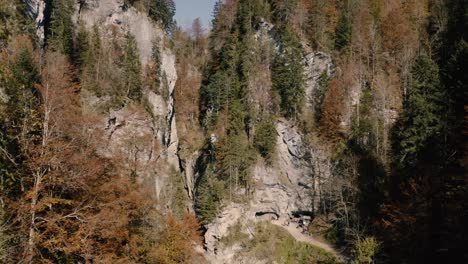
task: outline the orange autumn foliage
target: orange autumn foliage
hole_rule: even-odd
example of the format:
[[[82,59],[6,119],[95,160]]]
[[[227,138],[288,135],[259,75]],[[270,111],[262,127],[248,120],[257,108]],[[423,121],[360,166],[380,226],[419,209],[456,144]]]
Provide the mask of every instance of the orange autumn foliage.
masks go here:
[[[197,253],[195,252],[194,247],[201,244],[202,241],[199,222],[197,220],[195,215],[187,214],[181,220],[177,220],[174,216],[170,215],[166,217],[164,229],[160,232],[158,241],[155,250],[150,253],[150,260],[154,263],[168,264],[177,263],[192,263],[193,259],[197,257]]]

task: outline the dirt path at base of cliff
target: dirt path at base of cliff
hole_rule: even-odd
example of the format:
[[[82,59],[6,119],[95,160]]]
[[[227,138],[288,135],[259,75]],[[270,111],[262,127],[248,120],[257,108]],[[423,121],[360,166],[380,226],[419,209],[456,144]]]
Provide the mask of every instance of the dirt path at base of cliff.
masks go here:
[[[300,229],[296,227],[292,224],[287,225],[283,225],[280,221],[276,220],[270,222],[273,224],[279,226],[283,228],[289,232],[297,241],[304,242],[309,244],[323,249],[328,252],[333,254],[334,255],[339,259],[342,261],[347,261],[348,258],[343,255],[335,249],[330,245],[326,243],[319,241],[311,236],[302,233]]]

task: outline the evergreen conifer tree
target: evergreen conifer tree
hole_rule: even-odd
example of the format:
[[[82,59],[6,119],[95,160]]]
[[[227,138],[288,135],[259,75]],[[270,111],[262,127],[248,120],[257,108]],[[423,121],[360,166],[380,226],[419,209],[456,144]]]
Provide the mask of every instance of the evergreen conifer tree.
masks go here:
[[[401,122],[396,131],[396,144],[395,149],[397,150],[396,161],[404,168],[413,168],[420,160],[422,152],[432,142],[440,135],[444,125],[443,115],[446,93],[439,79],[439,70],[437,64],[428,57],[423,55],[418,58],[412,72],[413,79],[410,90],[404,103],[404,111]]]
[[[89,39],[89,35],[84,25],[81,23],[76,37],[75,54],[75,60],[78,67],[82,67],[86,60],[86,55],[90,47]]]
[[[51,48],[65,54],[71,58],[73,54],[73,42],[74,28],[72,20],[73,12],[73,2],[70,0],[54,0],[52,3],[52,10],[50,26],[48,35],[49,37],[48,43]]]
[[[281,34],[282,46],[282,52],[275,57],[272,67],[272,87],[279,95],[281,99],[280,106],[282,111],[285,116],[290,118],[295,117],[300,113],[304,100],[305,91],[304,88],[305,82],[302,50],[298,36],[290,29],[287,28],[283,29]]]
[[[345,48],[351,42],[352,30],[352,23],[349,16],[348,12],[344,11],[341,15],[336,28],[335,35],[336,33],[335,43],[335,47],[337,50],[341,50]]]
[[[195,210],[197,215],[200,219],[202,224],[206,224],[210,222],[215,218],[218,213],[220,209],[220,203],[223,197],[224,189],[223,183],[217,179],[213,172],[213,165],[209,164],[204,174],[200,178],[198,182],[196,187],[195,198]]]
[[[34,85],[40,82],[40,77],[39,72],[36,66],[31,53],[27,48],[23,48],[19,53],[14,63],[11,65],[12,79],[7,87],[6,92],[9,97],[9,100],[7,106],[7,112],[10,113],[8,118],[10,127],[19,131],[21,126],[24,126],[24,120],[30,118],[32,113],[37,106],[38,108],[39,102],[35,92]]]
[[[164,29],[169,32],[173,29],[175,23],[173,18],[175,14],[175,4],[173,0],[154,0],[150,2],[148,10],[149,14],[150,17],[156,21],[160,22]]]
[[[261,155],[263,157],[269,162],[271,162],[274,154],[275,153],[276,143],[277,134],[275,124],[273,118],[269,117],[260,122],[256,127],[256,132],[254,138],[254,145],[257,150]]]
[[[123,67],[125,79],[126,94],[130,99],[138,101],[141,99],[142,94],[141,67],[137,45],[136,41],[134,36],[129,33],[126,37],[125,45],[124,50],[125,53],[123,59]]]
[[[158,40],[153,42],[152,53],[151,55],[152,63],[150,70],[149,76],[151,80],[151,82],[150,86],[152,90],[160,92],[162,75],[161,67],[162,61],[160,47],[159,42]]]
[[[40,82],[40,76],[31,51],[27,46],[20,48],[12,64],[8,65],[4,65],[4,71],[10,73],[3,75],[0,68],[0,82],[5,85],[5,92],[9,99],[5,105],[4,112],[0,117],[0,148],[0,191],[5,195],[18,189],[21,166],[25,156],[29,142],[39,139],[38,135],[42,125],[39,121],[40,115],[38,110],[40,103],[34,86]],[[20,41],[25,41],[25,39],[20,39]]]

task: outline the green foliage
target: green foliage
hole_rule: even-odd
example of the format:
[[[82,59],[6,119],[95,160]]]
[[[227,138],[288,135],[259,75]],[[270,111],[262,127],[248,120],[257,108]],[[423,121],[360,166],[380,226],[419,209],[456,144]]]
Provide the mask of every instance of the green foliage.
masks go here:
[[[237,223],[233,225],[228,227],[227,231],[227,235],[223,236],[220,240],[221,243],[228,247],[231,247],[240,242],[246,241],[249,239],[249,235],[243,232],[242,231],[243,226],[241,222],[239,220]]]
[[[240,1],[237,7],[237,13],[229,15],[225,8],[232,8],[228,3],[224,6],[220,2],[216,4],[215,9],[214,29],[210,45],[214,54],[212,60],[205,69],[203,82],[200,91],[200,119],[203,126],[209,131],[222,127],[226,133],[218,136],[220,140],[216,143],[215,158],[210,164],[212,171],[223,184],[228,192],[230,200],[238,198],[238,188],[244,188],[245,192],[249,194],[251,185],[250,168],[255,161],[256,155],[250,136],[255,136],[250,134],[253,130],[255,113],[249,99],[249,92],[251,92],[252,79],[255,78],[256,68],[263,55],[252,50],[254,42],[253,28],[260,17],[267,15],[269,8],[268,1],[256,0],[254,1]],[[274,151],[274,140],[270,140],[274,134],[267,135],[272,124],[261,124],[260,132],[263,142],[259,142],[258,148],[262,150],[265,156]],[[231,29],[226,30],[226,19],[234,22]],[[218,117],[224,117],[221,125]]]
[[[258,222],[255,226],[252,238],[251,240],[247,234],[242,233],[242,226],[237,224],[230,228],[228,236],[221,240],[226,244],[240,244],[243,248],[241,254],[253,257],[259,260],[266,261],[270,263],[301,264],[311,264],[315,263],[330,264],[340,263],[333,255],[319,248],[303,242],[296,241],[287,231],[280,227],[267,222]]]
[[[243,187],[250,188],[251,183],[249,167],[254,163],[254,158],[252,149],[249,145],[246,136],[243,132],[242,134],[231,134],[227,136],[227,140],[220,145],[218,150],[219,172],[230,191],[230,198],[232,198],[232,192],[239,187]]]
[[[82,71],[83,64],[86,62],[87,58],[87,53],[89,52],[90,48],[90,39],[89,34],[86,29],[83,23],[80,23],[75,43],[76,43],[74,51],[75,63]]]
[[[200,152],[202,152],[196,163],[196,169],[199,174],[199,176],[195,185],[194,205],[196,214],[199,219],[201,224],[207,224],[213,220],[219,212],[224,193],[224,183],[218,179],[214,172],[215,172],[215,147],[211,142],[207,142]]]
[[[250,174],[249,169],[254,161],[253,151],[248,142],[247,136],[245,132],[246,128],[246,112],[241,102],[237,100],[230,105],[229,125],[226,138],[218,147],[217,159],[220,166],[219,170],[230,191],[230,198],[232,198],[232,191],[237,189],[240,186],[248,188],[250,185]]]
[[[73,55],[73,44],[74,28],[72,18],[74,11],[74,5],[73,1],[69,0],[53,0],[52,3],[52,9],[50,26],[48,34],[47,33],[49,47],[55,50],[67,55],[71,58]]]
[[[207,127],[211,125],[215,124],[217,116],[221,110],[225,109],[229,106],[228,103],[236,99],[241,99],[243,94],[242,93],[239,70],[240,52],[239,47],[238,34],[234,33],[226,42],[225,47],[224,45],[219,56],[219,63],[212,63],[205,74],[207,79],[204,81],[200,90],[201,110],[201,118]]]
[[[1,194],[0,197],[9,193],[11,187],[15,184],[16,180],[17,167],[16,169],[17,162],[15,160],[19,154],[17,149],[19,148],[18,143],[13,136],[8,134],[7,131],[8,128],[3,121],[0,125],[0,161],[0,190]],[[2,220],[0,217],[0,227]]]
[[[88,90],[93,91],[98,95],[101,95],[102,91],[100,90],[99,83],[100,79],[99,72],[99,62],[102,56],[102,49],[99,28],[97,25],[94,25],[91,33],[86,33],[84,26],[80,27],[77,43],[79,57],[79,61],[81,61],[81,71],[82,87]]]
[[[335,32],[336,35],[335,40],[335,48],[340,51],[347,47],[351,41],[352,33],[352,22],[350,18],[350,16],[348,12],[344,11],[341,15]]]
[[[338,231],[336,227],[335,226],[331,226],[330,228],[326,230],[325,236],[324,236],[327,241],[332,244],[337,244],[338,240]]]
[[[380,247],[380,243],[373,237],[365,237],[365,238],[357,241],[355,245],[355,247],[352,251],[352,253],[355,259],[352,262],[352,264],[356,264],[373,263],[373,260],[376,254],[379,253]]]
[[[2,0],[0,3],[0,48],[4,48],[7,44],[10,37],[20,34],[28,35],[33,40],[35,36],[35,26],[32,20],[26,14],[26,2],[19,0]]]
[[[125,85],[127,96],[131,99],[137,101],[141,101],[142,91],[141,68],[141,64],[138,50],[136,41],[134,36],[128,33],[126,37],[125,45],[124,50],[125,53],[123,57],[123,70],[125,81]]]
[[[298,0],[286,0],[288,1],[280,0],[270,0],[269,2],[271,3],[273,14],[273,18],[275,22],[279,25],[285,25],[289,23],[287,22],[290,22],[291,17],[296,9],[297,8]]]
[[[223,108],[226,101],[227,101],[230,85],[228,82],[229,78],[228,75],[221,71],[216,73],[210,77],[208,82],[201,87],[200,94],[200,99],[202,103],[202,107],[201,111],[202,115],[200,119],[205,121],[205,126],[213,125],[217,114]]]
[[[9,37],[12,33],[12,31],[15,31],[15,27],[16,27],[14,19],[15,13],[13,9],[13,6],[5,1],[1,1],[0,4],[0,43],[2,43],[2,47],[5,44]]]
[[[37,97],[34,85],[40,82],[40,75],[31,53],[27,48],[22,48],[19,52],[14,62],[10,67],[11,72],[12,74],[11,79],[6,87],[6,93],[9,98],[9,100],[6,106],[6,112],[10,114],[7,119],[7,123],[9,128],[9,134],[17,138],[20,137],[24,138],[28,133],[28,137],[34,137],[40,129],[40,125],[33,120],[38,117],[37,109],[39,105],[39,100]]]
[[[152,64],[150,68],[150,72],[148,74],[151,80],[150,81],[150,89],[160,94],[161,92],[161,87],[162,69],[161,71],[162,64],[161,51],[160,42],[161,41],[157,40],[153,42],[153,44],[151,56],[151,62]]]
[[[367,89],[363,91],[361,98],[358,111],[353,119],[352,128],[352,133],[353,139],[359,143],[361,147],[371,147],[375,145],[375,137],[373,132],[372,119],[373,95],[370,89]]]
[[[180,172],[178,172],[173,169],[171,174],[170,181],[170,194],[172,195],[171,200],[171,207],[172,213],[177,219],[181,219],[187,212],[187,198],[183,176]]]
[[[272,89],[278,93],[281,99],[280,106],[282,111],[285,116],[290,118],[295,117],[301,112],[305,95],[304,87],[305,83],[302,48],[298,36],[290,29],[286,28],[281,31],[282,51],[275,58],[272,67]]]
[[[35,92],[34,85],[40,82],[39,73],[30,50],[26,47],[20,47],[16,54],[13,62],[9,64],[0,65],[0,87],[8,98],[6,102],[0,99],[0,199],[12,192],[16,192],[17,188],[21,162],[25,154],[26,141],[39,139],[38,134],[42,125],[37,121],[39,101]],[[19,38],[18,41],[28,41],[23,38]]]
[[[411,86],[404,104],[404,110],[402,119],[396,129],[395,134],[395,148],[396,152],[395,161],[398,162],[399,166],[405,168],[413,168],[422,157],[424,149],[430,146],[430,142],[433,142],[439,136],[444,125],[442,118],[444,111],[446,94],[444,89],[439,80],[439,70],[437,65],[429,58],[423,55],[419,57],[412,70],[413,77]]]
[[[148,12],[150,17],[154,20],[159,22],[167,32],[171,31],[175,25],[175,22],[173,18],[176,10],[174,0],[154,0],[148,3]]]
[[[271,163],[275,153],[276,153],[276,149],[277,133],[274,121],[271,117],[264,120],[257,124],[256,128],[256,132],[254,138],[254,145],[257,150],[267,161]]]
[[[19,53],[15,61],[11,67],[12,74],[16,85],[20,87],[20,89],[12,87],[6,91],[12,98],[16,95],[20,95],[21,89],[27,89],[31,94],[34,88],[34,84],[39,83],[40,79],[39,72],[36,65],[34,61],[31,52],[27,48],[23,48]]]
[[[262,19],[268,19],[270,15],[270,7],[268,2],[264,0],[241,0],[239,3],[237,18],[237,22],[236,24],[239,28],[240,32],[243,34],[249,33],[252,31],[252,27]]]
[[[124,6],[128,8],[128,5],[132,5],[141,11],[146,12],[151,19],[159,23],[166,32],[170,33],[174,30],[176,26],[176,21],[175,23],[174,17],[176,10],[176,6],[174,0],[124,0]]]
[[[196,185],[195,200],[195,211],[202,224],[207,224],[211,222],[216,216],[219,212],[221,208],[221,202],[223,198],[224,190],[224,183],[216,178],[213,172],[213,165],[210,164],[203,172],[198,181]]]

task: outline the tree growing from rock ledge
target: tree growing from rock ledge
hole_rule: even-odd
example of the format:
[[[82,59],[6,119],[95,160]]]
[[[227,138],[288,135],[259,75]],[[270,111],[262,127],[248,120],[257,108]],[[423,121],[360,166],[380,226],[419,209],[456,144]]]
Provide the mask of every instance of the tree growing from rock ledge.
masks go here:
[[[142,94],[141,66],[138,49],[135,37],[128,32],[125,39],[125,43],[123,61],[123,69],[125,77],[125,83],[126,93],[129,98],[136,101],[140,101]]]
[[[272,67],[272,89],[278,93],[281,101],[280,104],[281,110],[284,115],[289,118],[296,118],[301,111],[304,100],[305,92],[304,88],[305,84],[305,78],[304,73],[302,48],[298,37],[292,29],[286,27],[281,30],[282,52],[275,57]]]
[[[52,2],[52,10],[50,26],[48,36],[48,44],[52,49],[60,52],[67,55],[71,59],[73,55],[73,51],[74,43],[73,44],[74,28],[72,18],[74,10],[73,6],[73,2],[70,0],[56,0]]]

